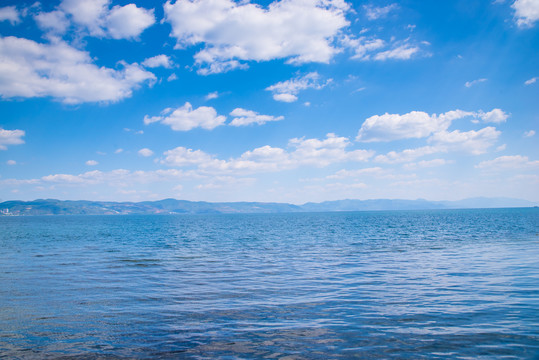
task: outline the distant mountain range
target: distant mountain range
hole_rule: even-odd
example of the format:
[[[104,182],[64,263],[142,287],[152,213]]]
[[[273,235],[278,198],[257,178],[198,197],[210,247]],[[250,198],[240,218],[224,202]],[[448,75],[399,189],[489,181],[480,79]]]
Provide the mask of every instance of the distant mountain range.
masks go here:
[[[329,201],[318,203],[308,203],[301,205],[282,203],[245,202],[196,202],[183,200],[167,199],[156,201],[132,202],[71,201],[48,199],[40,199],[32,201],[8,201],[0,203],[0,214],[5,216],[14,215],[18,216],[33,215],[115,215],[138,214],[191,214],[246,213],[279,213],[302,212],[368,211],[381,210],[410,210],[433,209],[478,208],[527,207],[537,206],[537,203],[524,200],[507,198],[472,198],[457,201],[400,200],[396,199],[348,200]]]

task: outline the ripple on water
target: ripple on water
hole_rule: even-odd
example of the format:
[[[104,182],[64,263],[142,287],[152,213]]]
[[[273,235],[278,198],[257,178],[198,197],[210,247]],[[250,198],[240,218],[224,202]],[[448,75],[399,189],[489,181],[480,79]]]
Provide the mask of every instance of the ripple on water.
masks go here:
[[[226,359],[384,359],[489,358],[528,359],[539,358],[539,211],[535,209],[477,210],[251,215],[63,217],[0,217],[0,303],[0,357],[12,359],[105,359],[159,358]]]

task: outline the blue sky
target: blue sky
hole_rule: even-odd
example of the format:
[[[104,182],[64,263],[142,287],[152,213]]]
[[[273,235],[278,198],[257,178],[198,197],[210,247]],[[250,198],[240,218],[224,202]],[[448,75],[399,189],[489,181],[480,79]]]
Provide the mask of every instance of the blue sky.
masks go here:
[[[152,1],[62,0],[37,2],[2,1],[0,11],[0,200],[46,198],[131,201],[171,198],[212,201],[269,201],[299,203],[324,200],[385,198],[451,200],[480,196],[513,197],[539,202],[539,55],[539,0],[475,1],[380,1],[308,0],[258,1],[204,0]]]

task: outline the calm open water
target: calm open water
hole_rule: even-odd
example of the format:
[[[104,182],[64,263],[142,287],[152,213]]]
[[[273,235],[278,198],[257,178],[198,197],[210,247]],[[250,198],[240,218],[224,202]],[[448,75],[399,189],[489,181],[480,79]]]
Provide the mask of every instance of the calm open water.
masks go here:
[[[0,357],[6,359],[93,358],[250,359],[420,359],[455,358],[468,359],[539,359],[539,209],[497,209],[493,210],[461,210],[245,215],[0,217]]]

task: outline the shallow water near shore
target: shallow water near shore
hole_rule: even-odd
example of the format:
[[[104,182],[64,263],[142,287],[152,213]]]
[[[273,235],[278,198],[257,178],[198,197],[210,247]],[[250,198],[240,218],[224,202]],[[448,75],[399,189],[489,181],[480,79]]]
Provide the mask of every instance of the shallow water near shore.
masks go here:
[[[0,357],[8,359],[132,358],[199,359],[383,359],[392,358],[537,359],[539,355],[539,208],[519,209],[450,210],[239,215],[0,217]]]

